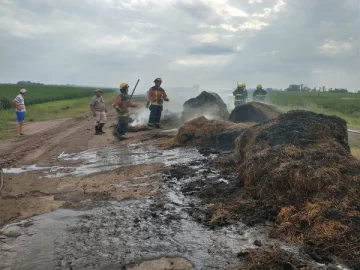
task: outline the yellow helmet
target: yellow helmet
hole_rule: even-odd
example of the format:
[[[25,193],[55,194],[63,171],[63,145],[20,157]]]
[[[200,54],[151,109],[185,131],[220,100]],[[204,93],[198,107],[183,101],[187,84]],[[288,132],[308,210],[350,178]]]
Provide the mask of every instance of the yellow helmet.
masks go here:
[[[120,84],[120,89],[124,88],[124,87],[128,86],[128,84],[124,82]]]
[[[262,85],[260,84],[258,84],[257,87],[257,89],[262,89]]]
[[[237,87],[241,88],[244,87],[245,89],[246,85],[245,83],[238,83]]]

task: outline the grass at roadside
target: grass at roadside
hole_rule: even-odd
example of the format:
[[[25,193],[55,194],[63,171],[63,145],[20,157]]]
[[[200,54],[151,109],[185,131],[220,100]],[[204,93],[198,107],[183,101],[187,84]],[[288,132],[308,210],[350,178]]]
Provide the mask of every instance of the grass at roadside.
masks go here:
[[[42,121],[60,119],[77,117],[89,113],[89,102],[92,97],[85,97],[81,98],[66,100],[62,100],[32,105],[27,107],[26,122],[37,121]],[[0,140],[4,140],[9,138],[15,135],[16,121],[15,123],[16,116],[13,108],[8,110],[0,110]],[[115,98],[117,94],[116,92],[103,94],[107,104],[111,104]]]
[[[0,84],[0,91],[1,94],[0,99],[0,110],[4,110],[13,108],[11,102],[19,92],[20,88],[24,88],[27,90],[26,101],[27,105],[39,104],[47,102],[51,102],[59,100],[63,100],[76,99],[84,97],[89,97],[93,95],[95,88],[93,87],[64,86],[60,85],[28,85]],[[104,93],[110,93],[114,90],[103,88],[102,89]]]
[[[319,92],[289,92],[285,91],[281,92],[269,92],[268,97],[268,101],[273,104],[280,106],[288,106],[294,108],[312,108],[316,107],[317,109],[334,111],[351,117],[360,117],[360,94],[354,93],[341,93]]]
[[[351,151],[353,156],[358,159],[360,160],[360,148],[352,148]]]
[[[352,155],[358,159],[360,159],[360,135],[356,134],[351,134],[350,132],[349,137],[349,144],[351,148],[351,151]]]
[[[299,92],[277,91],[272,92],[268,92],[267,103],[271,104],[279,108],[280,110],[285,112],[291,110],[306,110],[329,115],[334,115],[342,118],[347,121],[349,128],[360,129],[360,94],[354,93],[341,93],[319,92]],[[249,89],[249,96],[252,97],[253,91]]]

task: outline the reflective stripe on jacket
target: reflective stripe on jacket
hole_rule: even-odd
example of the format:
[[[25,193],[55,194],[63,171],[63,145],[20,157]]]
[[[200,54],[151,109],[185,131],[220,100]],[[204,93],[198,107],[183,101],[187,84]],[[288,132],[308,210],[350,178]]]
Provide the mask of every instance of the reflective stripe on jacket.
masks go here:
[[[160,87],[159,87],[154,86],[150,88],[148,92],[148,102],[149,102],[153,105],[161,105],[163,104],[163,100],[167,98],[167,95],[164,89]]]

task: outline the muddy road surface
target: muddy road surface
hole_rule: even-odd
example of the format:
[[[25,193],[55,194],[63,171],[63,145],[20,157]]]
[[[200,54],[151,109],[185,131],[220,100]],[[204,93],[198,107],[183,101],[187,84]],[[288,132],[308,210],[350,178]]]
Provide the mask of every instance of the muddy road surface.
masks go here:
[[[5,184],[0,196],[0,269],[227,269],[242,269],[241,254],[247,250],[265,246],[277,245],[296,256],[300,257],[318,269],[326,269],[300,254],[299,248],[268,238],[266,227],[250,227],[241,223],[216,228],[207,226],[201,216],[201,204],[195,190],[188,189],[197,181],[210,181],[219,185],[228,185],[237,180],[230,175],[224,176],[210,166],[210,161],[216,157],[216,153],[205,153],[194,148],[163,149],[164,141],[175,135],[177,127],[168,122],[161,130],[145,130],[127,134],[128,140],[118,141],[112,134],[112,127],[116,122],[116,113],[110,110],[105,128],[106,133],[100,136],[94,136],[92,117],[87,117],[38,123],[28,123],[25,127],[26,137],[14,139],[0,145],[1,165],[5,173]]]

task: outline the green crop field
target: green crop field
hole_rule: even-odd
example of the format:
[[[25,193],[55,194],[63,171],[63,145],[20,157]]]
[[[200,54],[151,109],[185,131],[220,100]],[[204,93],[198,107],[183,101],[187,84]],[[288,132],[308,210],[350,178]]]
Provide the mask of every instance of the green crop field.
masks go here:
[[[345,119],[350,127],[360,128],[360,94],[356,93],[340,93],[318,92],[284,92],[276,91],[268,93],[267,102],[276,106],[285,111],[297,109],[302,109],[330,115],[335,115]]]
[[[42,103],[60,100],[66,100],[87,97],[94,95],[95,88],[87,87],[63,86],[41,85],[12,85],[2,84],[0,87],[0,110],[4,110],[13,108],[11,102],[18,94],[21,88],[25,88],[27,91],[25,102],[27,106]],[[103,89],[103,91],[105,94],[114,90],[108,89]]]
[[[54,119],[69,118],[75,117],[89,112],[89,102],[94,93],[95,88],[89,87],[61,86],[37,85],[4,85],[0,85],[0,140],[6,139],[15,135],[15,110],[11,102],[18,94],[20,89],[24,87],[27,91],[27,94],[25,98],[25,103],[27,107],[27,111],[26,122],[37,121],[41,121]],[[116,95],[115,91],[111,89],[102,89],[107,102],[112,102]]]
[[[270,92],[268,97],[268,101],[273,104],[281,106],[297,108],[303,108],[310,107],[315,105],[322,109],[326,109],[336,111],[345,114],[349,116],[360,117],[360,94],[354,93],[340,93],[318,92]]]

